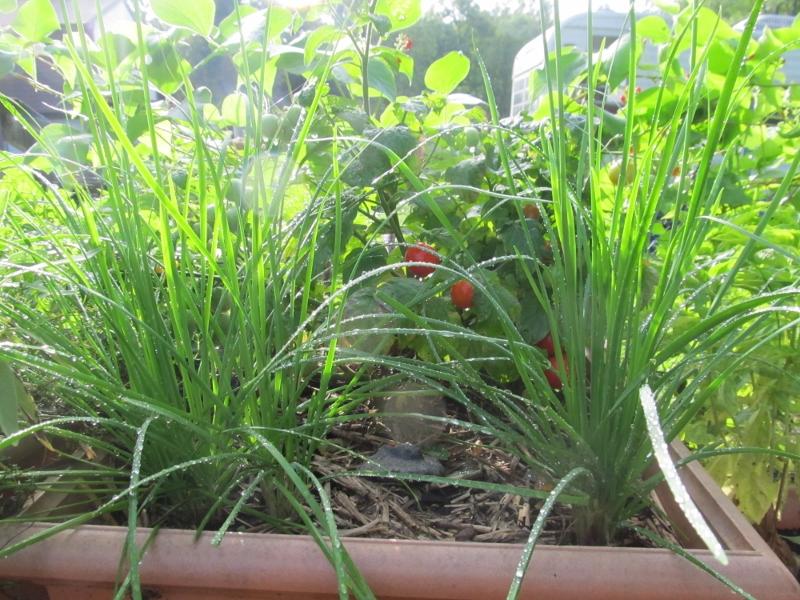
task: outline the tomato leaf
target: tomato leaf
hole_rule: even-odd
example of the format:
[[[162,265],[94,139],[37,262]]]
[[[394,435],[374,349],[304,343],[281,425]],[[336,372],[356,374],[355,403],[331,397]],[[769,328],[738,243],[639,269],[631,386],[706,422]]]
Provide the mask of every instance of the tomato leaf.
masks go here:
[[[421,0],[378,0],[375,9],[375,15],[388,17],[391,23],[388,33],[411,27],[421,18]]]
[[[387,99],[394,101],[397,94],[395,75],[384,61],[379,58],[371,57],[368,62],[367,71],[369,87],[379,92]]]
[[[460,52],[452,51],[432,63],[426,71],[424,78],[424,82],[427,88],[433,91],[445,94],[450,94],[468,75],[470,68],[470,59]]]
[[[60,27],[59,19],[50,0],[29,0],[20,7],[12,26],[14,30],[27,40],[31,42],[37,42],[44,41],[48,35]]]
[[[171,25],[191,30],[203,36],[208,36],[214,24],[215,6],[214,0],[151,0],[151,7],[158,18]]]

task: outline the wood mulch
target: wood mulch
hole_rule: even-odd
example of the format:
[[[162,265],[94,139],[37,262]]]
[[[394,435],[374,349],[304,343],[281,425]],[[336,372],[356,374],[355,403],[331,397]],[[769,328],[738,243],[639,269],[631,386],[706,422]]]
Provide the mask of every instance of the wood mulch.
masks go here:
[[[326,491],[330,497],[340,535],[347,537],[473,541],[477,542],[520,543],[526,541],[543,501],[501,491],[489,491],[435,483],[404,481],[360,476],[338,475],[363,468],[364,457],[372,454],[381,446],[394,443],[378,421],[364,420],[349,423],[334,430],[330,437],[333,443],[315,456],[313,470],[327,479]],[[470,431],[451,430],[440,436],[439,445],[427,448],[425,452],[440,459],[445,467],[445,475],[478,481],[548,492],[551,486],[539,480],[516,458]],[[574,544],[573,520],[569,506],[558,503],[547,519],[538,543],[555,545]],[[636,519],[639,524],[676,542],[668,524],[650,510]],[[633,535],[621,543],[626,546],[652,546],[650,542],[642,537]]]

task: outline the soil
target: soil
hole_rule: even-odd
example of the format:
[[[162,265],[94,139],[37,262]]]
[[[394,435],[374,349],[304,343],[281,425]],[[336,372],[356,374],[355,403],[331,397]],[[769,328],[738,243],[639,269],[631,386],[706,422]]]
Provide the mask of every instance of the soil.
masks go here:
[[[349,422],[336,428],[329,435],[330,445],[325,446],[314,459],[312,469],[325,483],[341,537],[355,537],[517,543],[526,541],[543,501],[507,492],[466,488],[458,485],[396,480],[347,474],[365,467],[364,459],[381,449],[396,445],[387,428],[375,418]],[[482,438],[473,432],[449,427],[432,442],[425,445],[423,451],[427,459],[445,467],[443,476],[548,492],[553,484],[536,476],[516,457],[510,455],[489,438]],[[558,545],[575,544],[572,509],[569,505],[557,504],[547,519],[538,543]],[[655,532],[672,542],[679,543],[668,523],[652,510],[646,510],[633,520],[637,525]],[[274,525],[240,514],[231,530],[255,532],[278,531]],[[168,515],[155,507],[143,513],[142,527],[156,522],[165,527],[180,527],[188,524],[174,521],[176,515]],[[23,500],[29,506],[34,499],[23,493],[15,498],[0,498],[4,514],[14,514]],[[652,542],[632,532],[618,542],[621,546],[652,547]],[[125,524],[125,515],[106,514],[101,521],[106,524]],[[207,525],[211,530],[218,524],[215,517]],[[252,498],[258,510],[259,499],[258,493]],[[226,515],[219,514],[220,523]]]
[[[329,437],[333,443],[315,457],[313,467],[317,475],[327,480],[326,485],[341,536],[398,539],[450,540],[505,543],[520,543],[526,541],[543,501],[500,491],[488,491],[452,485],[347,475],[365,467],[364,457],[395,443],[381,424],[373,420],[351,422],[332,431]],[[470,431],[450,429],[440,436],[438,443],[424,448],[426,456],[437,459],[444,465],[444,476],[549,492],[552,486],[538,478],[516,458]],[[558,503],[547,519],[538,543],[557,545],[576,543],[572,524],[574,520],[569,506]],[[678,543],[668,523],[649,510],[636,518],[634,522]],[[651,547],[652,542],[632,533],[619,543],[624,546]],[[266,526],[256,526],[245,531],[269,531]]]

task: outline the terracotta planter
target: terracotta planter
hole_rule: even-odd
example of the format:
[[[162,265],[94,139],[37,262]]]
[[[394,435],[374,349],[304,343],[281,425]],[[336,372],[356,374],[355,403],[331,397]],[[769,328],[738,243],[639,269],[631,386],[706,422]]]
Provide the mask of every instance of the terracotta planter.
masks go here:
[[[797,488],[791,488],[788,492],[784,503],[781,509],[780,517],[777,524],[779,530],[791,530],[800,529],[800,499]]]
[[[335,573],[315,544],[308,536],[229,533],[219,547],[210,546],[211,534],[206,534],[194,543],[192,531],[161,530],[143,558],[140,572],[143,584],[160,600],[263,599],[296,599],[317,600],[336,598]],[[729,600],[734,597],[726,587],[668,550],[542,546],[537,548],[522,589],[521,598],[617,600],[624,598],[678,600]],[[344,544],[380,600],[421,599],[485,600],[505,597],[522,549],[520,545],[472,543],[349,539]],[[62,533],[0,561],[0,579],[32,582],[46,586],[51,600],[107,600],[117,577],[125,536],[123,527],[85,526]],[[709,552],[694,548],[691,553],[725,574],[759,600],[799,600],[800,587],[763,541],[697,463],[692,463],[682,474],[685,483],[727,549],[731,564],[724,568],[712,562]],[[43,528],[41,524],[0,528],[0,545]],[[657,499],[674,516],[668,490],[662,490]],[[142,529],[137,533],[140,547],[150,531]]]

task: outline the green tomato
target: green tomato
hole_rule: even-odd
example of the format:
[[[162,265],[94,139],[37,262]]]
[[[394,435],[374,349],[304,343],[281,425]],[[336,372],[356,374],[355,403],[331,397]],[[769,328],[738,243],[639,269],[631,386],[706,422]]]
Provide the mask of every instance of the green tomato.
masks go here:
[[[465,140],[467,148],[475,148],[479,145],[480,141],[480,134],[476,127],[468,127],[464,129]]]
[[[171,174],[171,178],[174,184],[178,188],[185,188],[188,180],[188,174],[185,169],[180,169],[175,171]]]
[[[230,310],[232,306],[232,299],[229,291],[223,287],[215,287],[212,291],[211,301],[214,308],[215,312],[226,312]]]
[[[229,230],[233,233],[238,233],[240,225],[239,215],[241,209],[238,207],[229,207],[226,211],[226,219],[228,224]]]
[[[285,114],[280,132],[280,140],[285,143],[290,140],[300,118],[303,110],[300,105],[295,104],[288,108]]]
[[[232,320],[230,312],[225,312],[217,311],[212,317],[211,331],[216,335],[221,333],[219,341],[225,340],[223,339],[230,334]],[[216,329],[219,328],[219,331]]]
[[[620,179],[622,167],[622,160],[616,160],[609,166],[608,174],[611,181],[614,185],[618,184]],[[633,182],[635,175],[635,168],[632,161],[630,160],[626,164],[625,183],[629,184]]]
[[[272,139],[277,132],[280,125],[280,121],[279,117],[273,114],[265,114],[261,120],[261,135],[263,140],[268,141]]]
[[[316,92],[315,87],[311,86],[307,87],[304,87],[297,96],[297,100],[300,105],[304,107],[310,107],[313,102]]]
[[[241,205],[244,197],[244,186],[241,178],[232,178],[230,181],[226,190],[226,198],[237,205]]]

